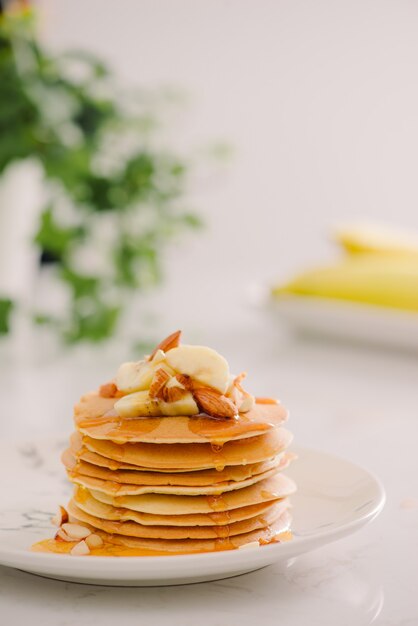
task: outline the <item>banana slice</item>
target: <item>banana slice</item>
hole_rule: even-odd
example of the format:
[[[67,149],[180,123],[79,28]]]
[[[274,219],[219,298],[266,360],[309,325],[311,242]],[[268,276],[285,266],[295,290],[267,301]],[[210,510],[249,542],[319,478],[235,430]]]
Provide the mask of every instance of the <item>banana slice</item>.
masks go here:
[[[155,398],[150,398],[148,391],[139,391],[134,393],[124,396],[115,403],[114,408],[121,417],[132,417],[159,416],[196,415],[199,411],[198,407],[191,393],[187,392],[177,401],[168,402]]]
[[[204,346],[182,345],[167,352],[165,356],[166,363],[172,368],[179,373],[184,374],[203,384],[218,390],[224,395],[229,385],[230,375],[228,363],[219,353],[212,349]]]
[[[137,391],[147,390],[150,386],[156,370],[159,367],[164,367],[165,354],[162,350],[158,350],[150,362],[145,360],[134,362],[128,362],[124,363],[120,366],[116,376],[116,384],[119,390],[125,393],[131,393]]]

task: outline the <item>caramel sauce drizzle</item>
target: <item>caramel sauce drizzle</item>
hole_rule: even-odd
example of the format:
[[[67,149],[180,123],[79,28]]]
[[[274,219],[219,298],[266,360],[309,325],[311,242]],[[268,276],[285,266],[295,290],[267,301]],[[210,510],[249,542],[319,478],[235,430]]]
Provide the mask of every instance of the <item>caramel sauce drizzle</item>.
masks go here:
[[[279,401],[277,399],[268,397],[255,397],[255,400],[256,404],[270,404],[275,405],[279,404]]]
[[[93,548],[88,556],[98,557],[107,556],[115,557],[172,556],[187,554],[199,554],[207,552],[214,552],[239,549],[239,546],[233,543],[233,538],[229,537],[229,526],[226,531],[220,527],[216,530],[218,537],[214,542],[214,548],[211,550],[192,550],[179,552],[171,551],[160,551],[141,548],[136,548],[105,542],[103,546],[99,548]],[[31,551],[35,552],[57,554],[69,554],[71,550],[78,542],[69,542],[52,539],[46,539],[36,543],[31,547]],[[283,531],[276,533],[273,532],[265,538],[260,538],[259,541],[260,546],[287,541],[293,538],[291,531]]]
[[[78,429],[94,437],[112,440],[116,443],[124,443],[134,439],[139,439],[144,435],[152,433],[156,434],[158,430],[166,420],[174,419],[181,420],[181,429],[214,443],[216,445],[220,445],[226,440],[256,433],[262,434],[279,426],[286,418],[286,413],[271,420],[267,415],[251,411],[247,413],[241,413],[232,418],[221,418],[202,413],[193,416],[173,417],[168,416],[123,418],[112,408],[102,415],[97,415],[90,417],[75,416],[76,425]],[[277,404],[276,400],[268,398],[261,398],[256,400],[260,405]]]
[[[223,497],[222,495],[213,495],[209,496],[205,496],[208,504],[212,510],[217,512],[222,511],[226,511],[227,507],[227,503]]]

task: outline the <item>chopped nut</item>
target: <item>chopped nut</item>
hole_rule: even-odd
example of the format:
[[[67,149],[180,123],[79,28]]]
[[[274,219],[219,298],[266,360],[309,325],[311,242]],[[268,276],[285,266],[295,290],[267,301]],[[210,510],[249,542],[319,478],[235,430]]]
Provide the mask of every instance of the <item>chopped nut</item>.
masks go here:
[[[90,550],[86,542],[86,541],[83,540],[78,543],[71,549],[70,554],[74,556],[84,556],[89,554]]]
[[[154,398],[161,397],[163,388],[167,382],[170,378],[170,376],[165,369],[160,368],[155,372],[149,391],[149,397]]]
[[[115,397],[116,394],[118,390],[116,385],[114,382],[110,382],[100,386],[99,390],[99,394],[101,397],[110,398]]]
[[[104,542],[100,536],[94,533],[91,533],[85,540],[85,542],[90,549],[98,548],[102,546]]]
[[[61,528],[59,528],[54,538],[55,540],[59,541],[63,541],[70,542],[75,541],[69,537],[65,531]]]
[[[241,405],[244,397],[244,393],[242,389],[239,384],[233,383],[232,387],[227,391],[226,396],[231,399],[231,400],[237,408]]]
[[[208,414],[217,417],[234,417],[237,413],[237,408],[233,401],[214,389],[207,387],[201,387],[193,389],[193,395],[197,403],[202,410]]]
[[[261,537],[259,540],[259,545],[261,546],[268,545],[273,542],[269,539],[265,539]]]
[[[254,397],[243,389],[241,382],[246,376],[246,372],[242,372],[234,378],[226,394],[227,398],[228,396],[238,408],[238,411],[241,413],[250,411],[253,407],[255,403]]]
[[[161,392],[161,398],[166,402],[176,402],[185,396],[188,392],[182,383],[180,383],[176,375],[169,378],[167,382]]]
[[[69,516],[68,518],[68,513],[64,507],[60,506],[59,507],[58,511],[56,514],[51,520],[51,521],[55,526],[59,527],[64,523],[68,522]]]
[[[169,388],[175,387],[184,390],[186,390],[185,386],[179,381],[178,377],[179,375],[177,374],[175,375],[173,375],[167,382],[166,387]]]
[[[159,349],[158,349],[152,358],[152,365],[154,366],[164,361],[166,356],[165,352],[163,350]],[[146,357],[145,359],[146,361],[151,357]]]
[[[187,390],[192,391],[193,389],[193,382],[190,376],[183,374],[176,374],[175,379]]]
[[[153,359],[154,355],[160,350],[166,352],[174,348],[179,346],[180,343],[181,331],[179,330],[170,335],[160,342],[148,358],[149,361]]]
[[[239,412],[247,412],[251,410],[254,407],[255,401],[254,397],[246,392],[245,391],[244,396],[244,397],[239,408]]]
[[[62,529],[67,535],[71,541],[76,541],[84,539],[90,535],[91,531],[86,527],[76,523],[65,523],[62,525]]]
[[[184,387],[180,386],[175,386],[169,387],[166,385],[162,391],[162,397],[165,402],[176,402],[182,398],[189,393]]]

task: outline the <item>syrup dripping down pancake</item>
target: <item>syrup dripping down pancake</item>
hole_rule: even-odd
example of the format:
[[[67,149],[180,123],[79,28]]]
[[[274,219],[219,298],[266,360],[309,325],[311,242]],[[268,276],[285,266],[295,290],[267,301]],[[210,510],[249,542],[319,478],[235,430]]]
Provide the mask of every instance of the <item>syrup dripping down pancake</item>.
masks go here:
[[[175,474],[149,471],[121,470],[112,470],[89,463],[75,457],[69,449],[62,454],[62,461],[66,469],[79,475],[122,484],[135,485],[149,485],[162,486],[166,485],[193,486],[212,486],[230,481],[240,482],[261,474],[274,468],[279,472],[288,466],[293,456],[291,453],[282,453],[271,460],[260,463],[243,466],[227,466],[222,471],[214,470],[200,470],[192,472],[173,473]]]
[[[283,535],[283,540],[288,540],[290,536],[289,529],[291,520],[288,511],[285,511],[276,522],[266,528],[228,538],[206,539],[185,539],[181,540],[137,538],[97,531],[105,542],[106,548],[102,551],[103,555],[112,553],[107,546],[112,543],[115,547],[115,555],[138,555],[145,556],[177,554],[188,554],[206,552],[216,552],[224,550],[241,548],[246,545],[261,541],[269,542],[280,541]],[[73,522],[77,519],[70,517]],[[90,529],[96,531],[94,527]]]
[[[206,415],[140,418],[121,418],[113,409],[116,398],[104,398],[94,392],[82,397],[74,411],[74,419],[76,428],[83,434],[95,439],[110,440],[116,443],[133,443],[140,442],[144,443],[167,444],[181,443],[185,444],[211,442],[219,444],[234,440],[260,435],[280,426],[286,421],[288,415],[286,409],[280,404],[256,404],[249,412],[240,414],[233,418],[216,419]]]
[[[117,534],[132,537],[175,540],[180,539],[215,539],[219,537],[229,537],[265,528],[275,522],[286,509],[288,505],[286,501],[271,505],[265,513],[248,519],[221,526],[155,526],[143,525],[129,521],[109,521],[91,515],[82,510],[71,499],[68,509],[69,514],[82,522],[111,534]]]
[[[273,476],[277,471],[275,467],[270,470],[254,476],[250,477],[243,481],[228,481],[214,485],[196,486],[168,485],[136,485],[119,483],[83,475],[77,472],[73,472],[67,471],[68,478],[73,483],[87,488],[96,490],[112,496],[117,496],[151,494],[167,494],[197,496],[200,495],[219,495],[231,491],[245,488]]]
[[[164,444],[158,445],[146,443],[136,443],[118,444],[108,441],[83,437],[83,445],[89,450],[111,459],[132,465],[154,469],[169,469],[173,468],[187,470],[214,469],[222,469],[227,466],[242,465],[257,463],[269,460],[285,450],[292,441],[292,434],[283,428],[279,428],[260,436],[234,441],[230,441],[221,446],[215,446],[211,444]]]
[[[120,507],[115,507],[95,499],[89,490],[80,487],[76,487],[73,498],[77,507],[89,514],[102,519],[113,521],[132,521],[143,525],[160,526],[222,526],[247,519],[264,514],[272,504],[270,501],[254,505],[251,505],[227,511],[214,511],[205,514],[163,515],[156,515],[135,511]],[[278,499],[277,503],[282,501]]]
[[[146,468],[105,457],[97,453],[90,450],[83,445],[83,436],[78,431],[74,431],[70,437],[70,452],[79,460],[85,461],[96,466],[107,468],[111,470],[131,470],[148,472],[152,469],[153,472],[170,473],[178,472],[179,473],[188,471],[187,469],[183,469]]]
[[[91,490],[92,496],[101,502],[117,507],[121,507],[141,512],[162,515],[208,513],[215,511],[227,511],[245,506],[278,500],[291,495],[296,488],[292,480],[282,474],[277,475],[245,488],[213,496],[192,496],[157,494],[147,494],[135,496],[125,496],[113,497],[95,490]]]

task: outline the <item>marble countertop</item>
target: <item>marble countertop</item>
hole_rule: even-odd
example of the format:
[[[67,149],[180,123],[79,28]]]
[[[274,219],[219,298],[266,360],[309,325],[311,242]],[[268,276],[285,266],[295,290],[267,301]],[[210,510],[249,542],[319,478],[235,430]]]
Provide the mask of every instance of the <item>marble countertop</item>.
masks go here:
[[[379,518],[356,534],[296,559],[284,573],[274,566],[232,579],[187,586],[159,588],[111,588],[73,584],[45,579],[0,566],[0,623],[5,624],[39,623],[45,626],[100,626],[144,624],[179,626],[218,626],[263,624],[355,626],[374,623],[384,626],[413,626],[418,623],[418,473],[417,450],[418,428],[418,355],[311,340],[298,340],[275,335],[269,326],[254,318],[250,323],[224,330],[214,343],[208,332],[199,337],[225,353],[234,371],[245,367],[250,373],[248,383],[257,395],[278,394],[291,411],[289,426],[299,444],[318,448],[344,456],[367,467],[381,478],[387,492],[387,504]],[[38,362],[23,361],[1,366],[0,387],[3,409],[0,431],[1,437],[44,437],[48,434],[64,434],[70,431],[70,409],[78,394],[110,376],[120,358],[108,352],[102,359],[85,353],[45,356]],[[12,421],[4,419],[9,413],[15,416]]]

